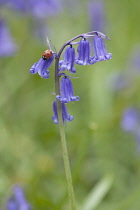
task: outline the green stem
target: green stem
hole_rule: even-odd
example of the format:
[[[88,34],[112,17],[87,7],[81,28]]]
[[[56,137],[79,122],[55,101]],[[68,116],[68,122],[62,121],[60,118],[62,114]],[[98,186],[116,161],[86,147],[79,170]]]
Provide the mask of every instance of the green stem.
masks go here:
[[[73,188],[72,179],[71,173],[69,160],[67,147],[66,140],[65,131],[62,118],[62,109],[61,102],[57,100],[58,119],[59,123],[60,135],[62,147],[63,155],[64,164],[66,177],[68,190],[69,200],[71,208],[71,210],[76,210],[76,206],[75,201],[74,192]],[[56,95],[60,95],[60,87],[59,82],[58,69],[59,57],[56,57],[55,60],[55,87]]]

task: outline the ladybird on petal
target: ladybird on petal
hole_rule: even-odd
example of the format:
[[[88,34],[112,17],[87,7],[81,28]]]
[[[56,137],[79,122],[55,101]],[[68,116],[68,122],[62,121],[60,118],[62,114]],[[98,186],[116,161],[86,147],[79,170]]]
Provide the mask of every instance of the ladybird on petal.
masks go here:
[[[53,56],[53,52],[50,50],[45,50],[42,55],[42,59],[45,60],[47,60]]]

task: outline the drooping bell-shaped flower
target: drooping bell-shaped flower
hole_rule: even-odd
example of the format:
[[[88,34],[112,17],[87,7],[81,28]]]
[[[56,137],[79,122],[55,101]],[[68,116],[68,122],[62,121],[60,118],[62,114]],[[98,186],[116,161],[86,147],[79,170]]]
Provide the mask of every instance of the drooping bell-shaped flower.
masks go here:
[[[46,70],[52,65],[53,59],[54,61],[54,56],[50,57],[49,59],[45,60],[41,58],[38,62],[33,64],[33,65],[30,69],[30,73],[32,74],[36,74],[38,71],[38,74],[42,77],[46,79],[48,79],[50,76],[49,70]]]
[[[74,117],[70,115],[69,114],[67,110],[67,108],[65,104],[64,103],[60,103],[62,104],[62,118],[64,125],[66,121],[72,121]],[[53,104],[53,108],[54,116],[53,115],[52,119],[55,124],[58,124],[58,117],[57,104],[55,100]]]
[[[71,80],[69,78],[65,77],[64,76],[61,80],[60,87],[60,95],[58,95],[55,97],[63,103],[67,103],[71,101],[79,101],[80,99],[80,97],[78,96],[74,96],[74,92]]]
[[[77,52],[78,50],[78,56],[75,60],[75,63],[79,65],[90,65],[90,46],[89,41],[84,38],[84,39],[81,40],[79,44],[78,48]]]
[[[75,50],[72,46],[72,45],[66,49],[64,53],[64,60],[61,60],[59,63],[59,71],[69,70],[71,73],[76,73],[76,70],[74,66],[75,58]]]
[[[99,61],[108,60],[112,58],[112,54],[111,53],[107,53],[104,43],[103,39],[100,37],[94,37],[94,49],[95,55],[92,59],[91,57],[91,64],[93,64]]]

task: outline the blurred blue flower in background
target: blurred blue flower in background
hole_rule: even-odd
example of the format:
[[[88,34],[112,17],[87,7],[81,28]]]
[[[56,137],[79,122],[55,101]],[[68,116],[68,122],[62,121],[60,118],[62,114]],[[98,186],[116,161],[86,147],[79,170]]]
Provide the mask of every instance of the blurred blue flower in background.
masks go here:
[[[135,132],[137,129],[139,125],[140,127],[140,113],[134,108],[126,108],[128,109],[124,109],[126,110],[124,111],[121,123],[121,125],[123,129],[124,130],[130,132]]]
[[[6,206],[6,210],[31,210],[31,206],[27,201],[24,195],[24,193],[21,187],[19,186],[15,186],[13,189],[13,194],[11,198],[9,198],[9,199]]]
[[[6,210],[17,210],[17,204],[14,199],[10,198],[7,203]]]
[[[96,1],[92,2],[94,1],[90,1],[89,3],[88,1],[88,11],[89,17],[91,28],[92,31],[94,27],[94,30],[100,31],[104,31],[103,30],[105,27],[105,20],[104,9],[104,5],[102,1],[98,1],[98,2]]]
[[[127,108],[124,110],[123,115],[121,121],[121,126],[124,131],[129,132],[135,135],[137,141],[138,147],[139,152],[140,150],[140,111],[137,109],[133,107],[128,107],[130,108]]]
[[[29,0],[29,8],[28,8],[32,15],[39,18],[45,18],[51,16],[49,15],[54,15],[58,14],[61,10],[62,5],[61,4],[60,0],[59,1],[55,0],[46,0],[48,1],[44,0]]]
[[[116,72],[118,71],[114,72],[110,75],[109,74],[108,80],[107,82],[110,90],[114,92],[117,92],[121,90],[129,87],[130,85],[130,80],[126,75],[121,72]]]
[[[131,51],[129,56],[128,63],[128,69],[129,67],[131,72],[132,70],[133,74],[136,73],[140,73],[140,43],[138,43],[135,45],[134,46]],[[133,75],[136,76],[138,75]]]
[[[110,74],[108,80],[109,87],[112,91],[117,92],[118,90],[118,92],[125,89],[132,87],[133,83],[138,76],[140,76],[140,45],[139,44],[135,45],[134,45],[127,60],[125,69],[121,72],[117,71]]]
[[[18,12],[20,12],[20,14],[30,15],[37,18],[45,18],[50,16],[51,15],[55,15],[61,11],[61,5],[62,7],[60,0],[59,1],[55,0],[30,0],[26,1],[22,0],[5,0],[7,1],[2,1],[3,5],[4,6],[10,9],[14,10]]]
[[[44,42],[46,34],[47,32],[48,34],[48,30],[46,26],[46,18],[48,18],[52,16],[55,16],[61,12],[62,8],[61,0],[57,1],[58,0],[30,0],[26,1],[22,0],[4,0],[6,1],[1,0],[0,3],[1,8],[3,9],[3,8],[14,11],[14,15],[22,15],[22,17],[30,17],[30,30],[33,30],[33,32],[32,32],[39,40]],[[7,12],[5,12],[4,17],[6,13]]]
[[[5,22],[3,19],[0,19],[0,56],[2,57],[11,56],[15,54],[17,50],[17,46],[14,41]]]

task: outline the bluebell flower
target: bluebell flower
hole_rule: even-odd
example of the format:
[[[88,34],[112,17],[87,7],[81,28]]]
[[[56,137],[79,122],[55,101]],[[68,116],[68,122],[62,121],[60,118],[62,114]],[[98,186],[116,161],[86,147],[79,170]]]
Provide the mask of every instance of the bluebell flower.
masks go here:
[[[59,63],[59,67],[60,65],[59,71],[69,70],[71,73],[76,73],[76,70],[74,66],[75,58],[75,50],[72,46],[72,44],[69,48],[68,46],[64,53],[64,60],[61,60]]]
[[[111,53],[107,53],[104,43],[103,39],[100,37],[94,37],[94,49],[95,55],[92,59],[91,57],[91,64],[93,64],[99,61],[108,60],[112,58],[112,54]]]
[[[72,121],[74,117],[68,114],[67,108],[65,104],[64,103],[60,103],[62,104],[62,118],[64,125],[66,121]],[[53,108],[54,116],[53,115],[52,119],[55,124],[58,124],[58,117],[57,104],[55,100],[53,104]]]
[[[80,43],[79,43],[77,51],[78,51],[78,56],[75,60],[75,63],[79,65],[90,65],[90,46],[89,41],[84,38],[85,39],[81,39]]]
[[[8,28],[4,20],[2,19],[0,19],[0,56],[2,57],[11,56],[15,54],[17,50],[17,46],[14,41],[13,38],[12,38]]]
[[[140,113],[138,112],[139,111],[133,108],[127,108],[124,112],[122,118],[121,125],[123,129],[124,130],[128,132],[135,132],[140,125]]]
[[[30,73],[32,74],[36,74],[38,71],[38,74],[42,77],[46,79],[48,79],[50,76],[49,70],[46,70],[52,65],[53,59],[54,61],[54,56],[53,56],[47,60],[45,60],[41,58],[38,62],[33,64],[33,65],[30,69]]]
[[[60,87],[60,95],[57,95],[56,98],[62,102],[65,103],[67,103],[71,101],[79,101],[80,99],[80,97],[78,96],[74,96],[74,92],[71,80],[69,78],[65,77],[64,76],[61,80]]]

